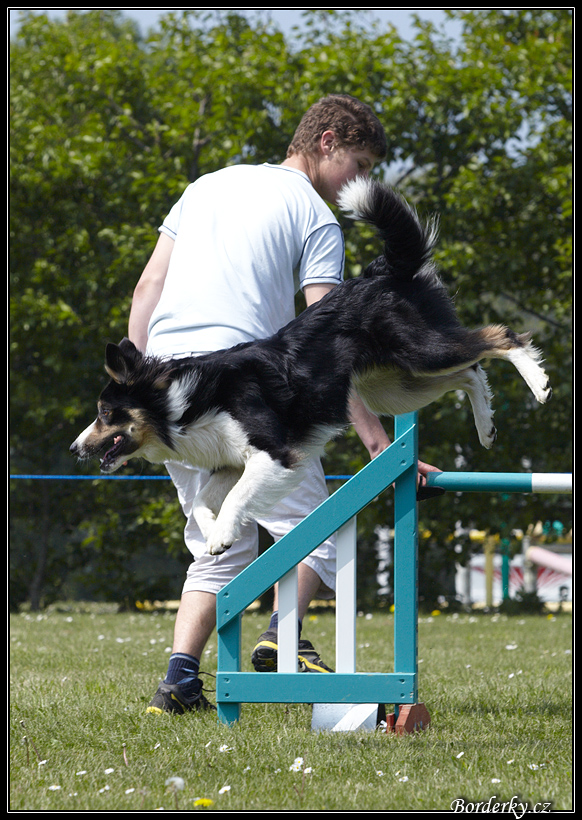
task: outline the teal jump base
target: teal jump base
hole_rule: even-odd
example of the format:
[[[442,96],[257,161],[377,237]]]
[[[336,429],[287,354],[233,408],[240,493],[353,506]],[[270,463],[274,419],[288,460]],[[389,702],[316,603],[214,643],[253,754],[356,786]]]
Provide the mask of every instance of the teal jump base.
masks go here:
[[[280,673],[233,672],[217,674],[217,692],[220,685],[222,703],[276,703],[285,702],[308,703],[338,703],[347,704],[367,702],[390,703],[410,703],[415,687],[415,674],[377,673],[326,673],[309,675],[296,673]]]

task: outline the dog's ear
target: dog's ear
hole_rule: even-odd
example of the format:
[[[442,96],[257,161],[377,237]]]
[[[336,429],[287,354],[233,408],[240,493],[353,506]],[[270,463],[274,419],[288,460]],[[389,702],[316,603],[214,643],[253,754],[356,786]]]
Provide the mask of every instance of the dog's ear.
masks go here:
[[[106,345],[106,353],[105,370],[114,381],[120,384],[125,384],[131,371],[138,363],[143,356],[129,339],[125,338],[117,345],[110,343]]]
[[[134,343],[130,341],[126,336],[120,342],[118,346],[121,351],[127,358],[132,359],[138,360],[142,358],[143,354],[138,350]]]

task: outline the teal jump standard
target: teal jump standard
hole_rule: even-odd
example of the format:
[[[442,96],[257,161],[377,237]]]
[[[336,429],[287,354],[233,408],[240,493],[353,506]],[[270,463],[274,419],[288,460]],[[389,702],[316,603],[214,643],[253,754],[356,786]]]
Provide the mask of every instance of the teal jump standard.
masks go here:
[[[217,594],[218,669],[216,683],[216,699],[219,720],[228,724],[240,719],[240,705],[247,702],[336,703],[415,703],[417,699],[417,556],[416,488],[418,454],[416,414],[412,413],[395,418],[395,439],[392,445],[367,465],[307,517],[243,571]],[[241,673],[241,618],[246,607],[255,600],[388,487],[395,482],[395,582],[398,592],[395,602],[394,635],[394,657],[395,673],[350,674]]]

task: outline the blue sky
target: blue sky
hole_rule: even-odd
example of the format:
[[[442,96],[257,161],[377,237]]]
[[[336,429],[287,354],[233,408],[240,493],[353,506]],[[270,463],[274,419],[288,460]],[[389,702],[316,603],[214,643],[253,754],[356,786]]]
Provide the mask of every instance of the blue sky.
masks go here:
[[[410,39],[415,35],[412,25],[413,14],[417,14],[424,19],[430,20],[439,25],[445,22],[445,15],[442,9],[425,8],[417,9],[369,8],[372,17],[386,24],[391,23],[396,26],[400,35],[405,39]],[[150,28],[155,26],[160,16],[175,9],[136,8],[120,9],[128,16],[136,20],[144,33]],[[248,9],[248,11],[269,11],[272,18],[279,25],[283,31],[289,31],[291,27],[301,22],[301,9],[293,8],[279,8],[275,9]],[[10,7],[10,34],[15,32],[20,9]],[[67,9],[50,8],[46,9],[37,9],[33,7],[23,7],[29,10],[48,13],[55,16],[62,15]],[[460,28],[458,24],[448,23],[446,29],[447,33],[453,36],[457,34]]]

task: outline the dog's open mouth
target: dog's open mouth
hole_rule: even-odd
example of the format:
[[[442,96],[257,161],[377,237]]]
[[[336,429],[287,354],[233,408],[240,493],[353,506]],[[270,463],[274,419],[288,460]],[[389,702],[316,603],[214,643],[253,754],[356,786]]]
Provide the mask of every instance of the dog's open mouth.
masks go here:
[[[102,472],[107,472],[114,468],[114,465],[123,447],[125,438],[121,435],[116,435],[113,440],[113,446],[108,449],[100,460],[100,468]]]

